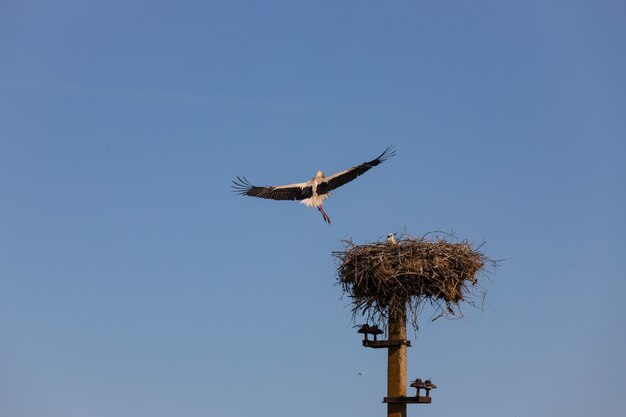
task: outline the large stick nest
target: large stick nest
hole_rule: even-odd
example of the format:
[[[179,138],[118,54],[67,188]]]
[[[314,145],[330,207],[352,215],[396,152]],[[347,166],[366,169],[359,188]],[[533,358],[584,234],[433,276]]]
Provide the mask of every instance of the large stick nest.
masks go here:
[[[439,237],[432,239],[421,237],[417,238],[404,235],[395,243],[385,242],[357,245],[349,240],[344,240],[345,248],[332,253],[340,262],[338,269],[338,281],[342,286],[344,293],[353,299],[353,318],[358,314],[362,314],[370,321],[387,325],[389,316],[404,317],[408,308],[413,326],[417,331],[417,318],[425,300],[435,307],[435,319],[442,316],[453,317],[462,316],[459,303],[465,301],[473,305],[484,293],[478,285],[477,275],[486,263],[496,264],[480,252],[480,246],[476,247],[467,241],[454,243]]]

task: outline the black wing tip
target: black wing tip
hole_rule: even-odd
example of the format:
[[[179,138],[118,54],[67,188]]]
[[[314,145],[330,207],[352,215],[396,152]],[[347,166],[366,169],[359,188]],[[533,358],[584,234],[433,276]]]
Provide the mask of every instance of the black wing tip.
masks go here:
[[[377,165],[396,155],[396,150],[393,145],[390,145],[372,162],[376,162],[376,166]]]
[[[235,178],[237,179],[232,181],[233,184],[231,186],[234,192],[240,195],[247,195],[247,193],[254,187],[249,182],[245,176],[238,176]]]

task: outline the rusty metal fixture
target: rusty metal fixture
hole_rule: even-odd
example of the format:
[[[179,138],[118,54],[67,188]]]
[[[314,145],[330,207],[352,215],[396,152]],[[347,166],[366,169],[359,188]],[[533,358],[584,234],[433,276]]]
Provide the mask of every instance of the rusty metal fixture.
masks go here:
[[[382,348],[387,348],[396,346],[400,346],[404,345],[411,348],[411,344],[410,340],[404,339],[399,340],[363,340],[362,343],[364,347],[375,348],[375,349]]]
[[[384,397],[383,403],[394,404],[429,404],[433,401],[431,397],[421,396],[416,396],[412,397]]]
[[[367,324],[362,324],[357,332],[364,335],[362,343],[364,347],[377,348],[387,348],[395,346],[400,346],[404,345],[410,348],[411,344],[410,340],[405,339],[393,340],[377,340],[377,336],[384,333],[380,328],[376,325],[371,326]],[[372,334],[375,340],[369,340],[368,335]]]
[[[425,397],[430,398],[430,391],[431,389],[435,389],[438,387],[429,379],[422,381],[422,380],[418,378],[409,385],[417,389],[416,397],[420,397],[420,389],[424,389],[426,393]]]
[[[364,334],[364,340],[367,341],[369,336],[367,335],[372,334],[374,338],[374,341],[376,341],[378,335],[383,334],[383,331],[376,325],[371,326],[367,324],[363,324],[358,331],[358,333]]]

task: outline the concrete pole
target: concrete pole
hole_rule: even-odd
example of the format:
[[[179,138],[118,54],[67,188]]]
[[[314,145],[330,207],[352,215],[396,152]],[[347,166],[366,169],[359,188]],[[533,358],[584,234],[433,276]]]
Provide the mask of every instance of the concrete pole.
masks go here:
[[[388,397],[406,397],[407,373],[407,358],[406,345],[403,344],[399,346],[390,346],[388,349]],[[389,340],[406,340],[406,314],[402,312],[401,317],[389,317]],[[406,403],[388,403],[387,417],[406,417]]]

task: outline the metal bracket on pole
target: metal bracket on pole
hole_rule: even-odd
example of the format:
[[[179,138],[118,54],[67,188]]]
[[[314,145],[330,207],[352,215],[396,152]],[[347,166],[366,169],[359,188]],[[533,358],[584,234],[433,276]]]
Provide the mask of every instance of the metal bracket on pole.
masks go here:
[[[402,339],[399,340],[381,340],[377,341],[365,340],[364,339],[362,343],[364,347],[377,348],[387,348],[395,346],[400,346],[404,345],[411,348],[411,344],[410,340]]]
[[[377,340],[377,336],[384,333],[376,324],[372,326],[365,324],[359,328],[358,333],[365,335],[362,343],[364,347],[377,348],[387,348],[395,346],[400,346],[404,345],[410,348],[411,344],[410,340],[405,339],[393,340]],[[368,335],[373,335],[374,340],[369,340]]]
[[[407,404],[411,403],[424,404],[429,404],[432,402],[432,398],[430,396],[430,390],[438,387],[429,380],[422,381],[422,380],[418,378],[410,384],[410,386],[416,388],[417,392],[415,396],[411,397],[385,397],[383,401],[385,403],[402,403]],[[423,389],[427,392],[425,396],[420,396],[420,390]]]

